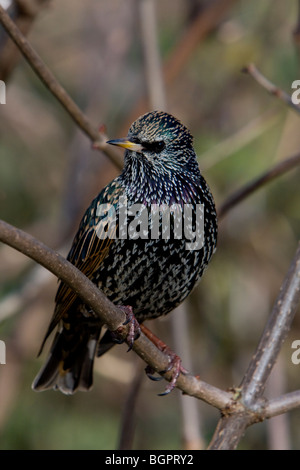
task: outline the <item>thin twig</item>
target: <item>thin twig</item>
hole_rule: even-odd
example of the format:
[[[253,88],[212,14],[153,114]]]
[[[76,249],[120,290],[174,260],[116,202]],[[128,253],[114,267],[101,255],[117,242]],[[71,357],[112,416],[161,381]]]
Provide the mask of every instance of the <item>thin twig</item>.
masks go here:
[[[22,53],[32,68],[44,84],[61,104],[71,117],[86,135],[91,139],[94,148],[101,149],[117,167],[122,168],[120,154],[111,146],[106,144],[107,138],[104,132],[103,125],[99,131],[93,126],[85,115],[70,97],[66,91],[60,84],[53,74],[32,47],[29,42],[10,18],[4,9],[0,6],[0,22]]]
[[[263,186],[271,181],[287,172],[292,169],[300,165],[300,153],[297,154],[282,161],[275,165],[270,169],[257,178],[251,181],[237,190],[232,193],[225,201],[218,210],[218,216],[219,220],[223,218],[227,213],[230,210],[248,196]]]
[[[68,285],[99,317],[102,323],[106,324],[111,331],[117,330],[121,337],[126,339],[128,326],[123,325],[125,320],[123,311],[117,307],[80,271],[59,254],[45,245],[41,242],[30,235],[0,220],[0,241],[8,245],[24,254],[43,266]],[[232,396],[231,394],[208,384],[189,374],[185,375],[181,374],[178,379],[177,385],[183,392],[200,399],[220,409],[230,406]],[[168,366],[168,357],[163,353],[142,333],[140,337],[135,341],[133,348],[135,352],[157,372],[165,371]],[[171,380],[171,372],[167,372],[164,376],[167,380]]]
[[[294,104],[290,96],[284,91],[270,81],[258,70],[254,64],[250,64],[242,69],[243,73],[247,73],[253,77],[256,81],[258,83],[264,88],[271,94],[275,96],[281,100],[295,111],[300,114],[300,108],[298,105]]]

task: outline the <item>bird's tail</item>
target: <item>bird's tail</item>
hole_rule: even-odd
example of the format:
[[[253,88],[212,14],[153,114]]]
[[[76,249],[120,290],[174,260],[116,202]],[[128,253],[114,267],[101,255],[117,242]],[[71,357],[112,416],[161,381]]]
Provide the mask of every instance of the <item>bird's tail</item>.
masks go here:
[[[33,382],[32,387],[35,391],[41,391],[53,388],[59,390],[65,394],[72,394],[77,390],[81,390],[85,391],[90,389],[93,383],[93,364],[101,329],[99,327],[92,330],[84,328],[80,331],[71,332],[70,330],[62,326],[56,334],[48,357],[46,362]]]

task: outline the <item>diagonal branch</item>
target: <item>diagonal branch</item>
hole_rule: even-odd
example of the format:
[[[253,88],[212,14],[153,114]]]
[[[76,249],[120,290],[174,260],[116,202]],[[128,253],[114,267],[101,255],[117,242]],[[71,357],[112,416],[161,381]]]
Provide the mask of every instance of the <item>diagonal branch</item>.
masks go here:
[[[6,12],[0,4],[0,22],[11,38],[20,50],[34,71],[45,85],[61,104],[75,122],[87,136],[91,139],[94,148],[98,148],[104,152],[117,167],[122,168],[120,154],[115,151],[110,145],[106,144],[107,137],[103,131],[97,129],[93,126],[85,115],[71,98],[66,91],[60,84],[53,74],[32,47],[29,42]]]
[[[300,243],[280,291],[264,330],[255,354],[252,359],[241,385],[243,398],[243,401],[246,406],[253,405],[256,400],[262,396],[268,377],[275,363],[280,350],[289,330],[300,301]]]
[[[48,6],[49,0],[15,0],[7,10],[24,36],[27,36],[36,17],[44,7]],[[6,82],[8,80],[20,57],[20,52],[11,41],[1,41],[0,46],[0,79]]]
[[[271,94],[275,96],[281,100],[295,111],[300,114],[300,107],[294,103],[289,95],[284,91],[270,81],[258,70],[254,64],[250,64],[242,69],[242,72],[246,73],[252,76],[256,81],[258,83],[264,88]]]
[[[227,199],[221,206],[218,212],[219,219],[223,218],[227,213],[231,209],[252,193],[267,183],[300,164],[300,154],[297,154],[289,158],[288,158],[274,166],[259,177],[251,181],[241,188],[237,190],[231,195]],[[290,96],[271,82],[259,72],[254,64],[250,64],[243,68],[243,72],[250,74],[254,79],[270,93],[282,100],[285,103],[299,113],[300,113],[300,106],[294,104]]]
[[[275,165],[260,176],[253,180],[248,183],[232,193],[225,201],[220,207],[218,211],[218,218],[221,219],[235,206],[242,201],[251,194],[263,186],[268,183],[292,169],[300,165],[300,153],[296,154],[296,155],[289,157]]]
[[[300,243],[293,259],[261,338],[260,342],[243,379],[241,386],[237,391],[238,401],[243,405],[244,409],[233,414],[224,414],[219,422],[210,445],[210,449],[235,449],[246,429],[249,425],[267,418],[284,412],[288,409],[299,406],[300,402],[299,396],[300,392],[283,396],[269,402],[263,398],[264,391],[267,380],[276,360],[283,342],[287,335],[300,301]]]
[[[0,240],[15,249],[29,257],[47,269],[73,289],[93,310],[95,309],[96,314],[100,317],[114,330],[118,328],[122,322],[124,315],[120,315],[120,310],[111,303],[106,297],[85,275],[58,253],[48,247],[41,242],[25,232],[12,226],[1,220],[0,221]]]

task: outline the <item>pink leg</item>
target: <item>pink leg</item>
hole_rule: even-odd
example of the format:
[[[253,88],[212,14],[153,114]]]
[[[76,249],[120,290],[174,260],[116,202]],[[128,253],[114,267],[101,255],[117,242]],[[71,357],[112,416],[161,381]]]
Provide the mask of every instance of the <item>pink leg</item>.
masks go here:
[[[163,352],[168,356],[169,360],[169,364],[166,370],[160,372],[165,373],[172,370],[172,374],[170,383],[166,388],[164,392],[159,394],[159,396],[163,396],[169,394],[175,387],[180,373],[185,374],[189,372],[182,366],[182,362],[180,357],[173,352],[166,344],[150,331],[145,325],[141,325],[140,329],[151,342],[156,345],[159,350]],[[149,366],[147,366],[146,371],[149,378],[153,380],[160,380],[160,378],[156,378],[152,376],[154,370]]]

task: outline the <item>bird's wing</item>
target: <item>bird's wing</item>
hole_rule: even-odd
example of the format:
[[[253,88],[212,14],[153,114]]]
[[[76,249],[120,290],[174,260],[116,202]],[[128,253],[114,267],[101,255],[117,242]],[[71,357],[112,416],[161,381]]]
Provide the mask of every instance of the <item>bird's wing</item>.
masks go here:
[[[118,205],[119,198],[122,196],[124,189],[116,184],[114,181],[103,190],[92,202],[83,217],[69,253],[67,259],[89,278],[91,279],[109,252],[111,245],[114,241],[114,236],[117,229],[116,209]],[[55,327],[62,318],[67,316],[68,311],[78,296],[68,285],[61,281],[55,298],[56,306],[55,310],[46,334],[40,350],[41,351],[46,340]],[[101,204],[106,214],[105,218],[99,214],[99,208]],[[102,222],[108,222],[109,230],[109,236],[107,233],[107,224]]]

